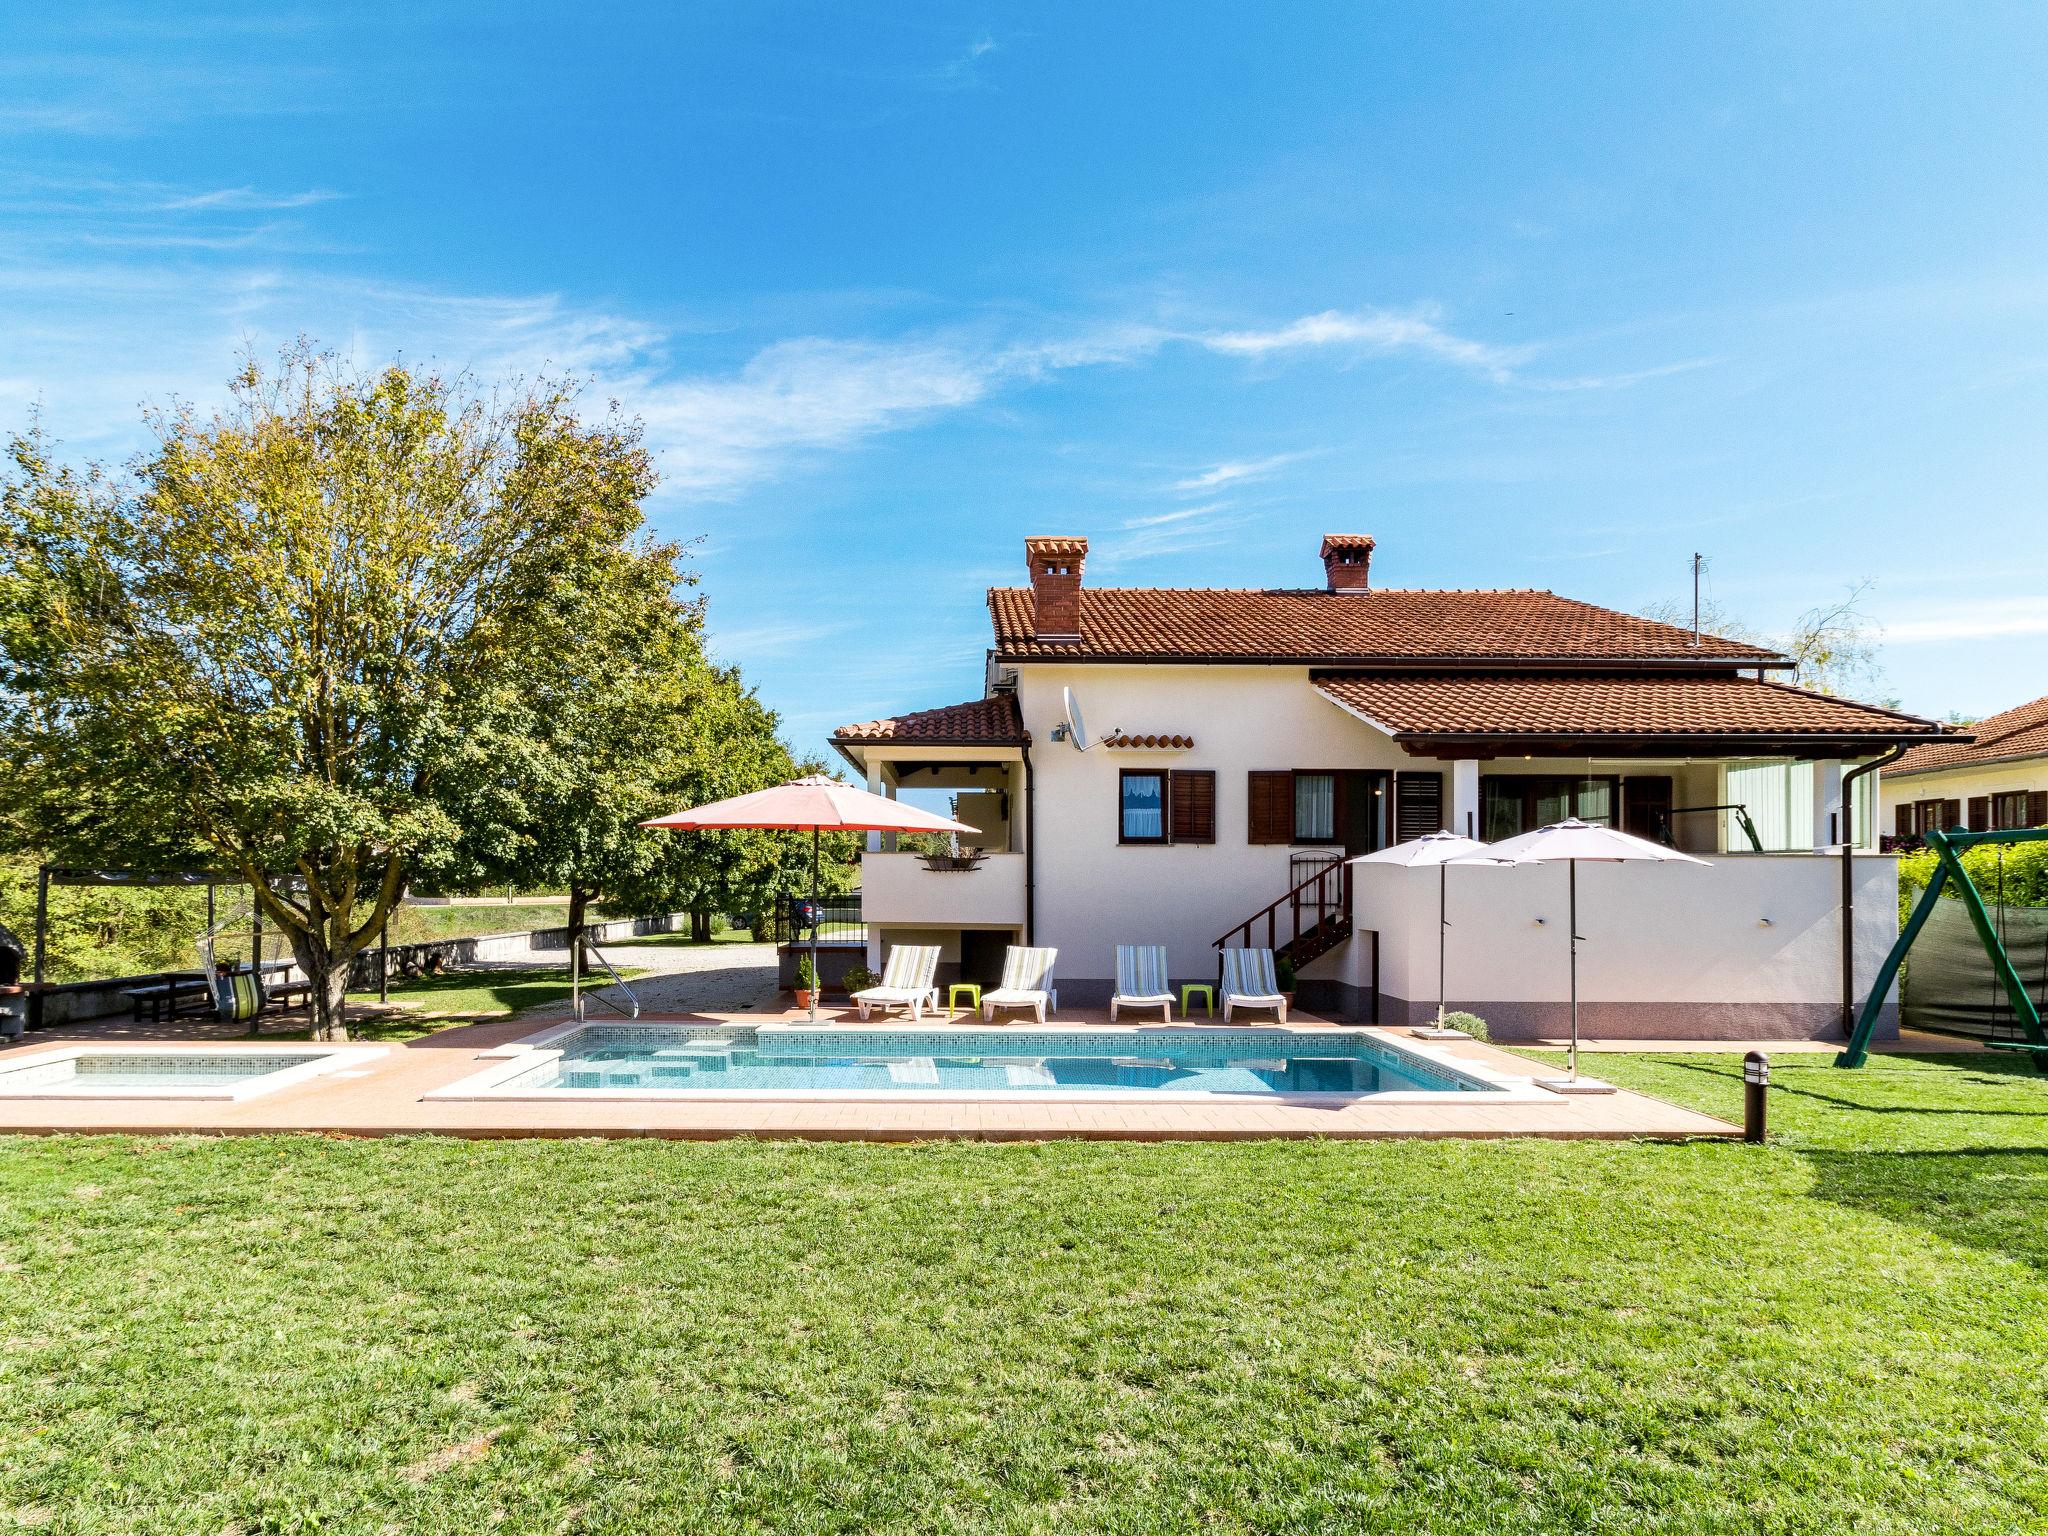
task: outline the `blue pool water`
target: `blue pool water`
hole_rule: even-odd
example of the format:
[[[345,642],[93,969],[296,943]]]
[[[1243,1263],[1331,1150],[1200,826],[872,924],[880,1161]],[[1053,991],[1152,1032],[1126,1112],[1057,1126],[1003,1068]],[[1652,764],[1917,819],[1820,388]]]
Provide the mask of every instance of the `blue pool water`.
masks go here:
[[[753,1030],[695,1030],[683,1027],[592,1025],[553,1044],[563,1054],[499,1085],[498,1091],[811,1092],[1157,1092],[1252,1095],[1494,1091],[1486,1083],[1444,1071],[1357,1034],[1280,1035],[1224,1031],[1168,1035],[1156,1031],[1074,1032],[1032,1029],[997,1033],[926,1031],[781,1030],[758,1036]]]

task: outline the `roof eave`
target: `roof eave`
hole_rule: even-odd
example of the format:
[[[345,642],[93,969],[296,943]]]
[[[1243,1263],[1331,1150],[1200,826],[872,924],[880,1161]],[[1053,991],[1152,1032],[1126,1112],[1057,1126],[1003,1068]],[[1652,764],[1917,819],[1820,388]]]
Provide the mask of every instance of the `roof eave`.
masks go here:
[[[1885,778],[1894,779],[1940,773],[1964,771],[2029,761],[2048,761],[2048,750],[1968,758],[1956,762],[1936,764],[1917,768],[1899,768],[1886,771]]]
[[[1263,665],[1308,667],[1312,672],[1369,670],[1384,671],[1598,671],[1622,668],[1640,671],[1666,670],[1671,672],[1750,670],[1785,671],[1798,665],[1787,658],[1720,655],[1694,657],[1613,655],[1505,656],[1486,653],[1305,656],[1285,653],[1143,652],[1074,651],[1053,653],[1007,650],[998,645],[990,653],[997,664],[1013,665],[1029,663],[1140,665]]]

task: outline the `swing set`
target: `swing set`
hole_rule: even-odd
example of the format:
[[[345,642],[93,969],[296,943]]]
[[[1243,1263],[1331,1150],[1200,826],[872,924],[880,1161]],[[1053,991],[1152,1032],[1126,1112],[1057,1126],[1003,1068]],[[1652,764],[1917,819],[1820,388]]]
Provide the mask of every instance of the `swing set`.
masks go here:
[[[1929,919],[1946,886],[1953,881],[1972,926],[1991,963],[1998,984],[2025,1039],[1985,1040],[1985,1048],[2029,1054],[2037,1070],[2048,1074],[2048,1030],[2044,1030],[2040,1011],[2013,963],[2005,943],[2003,856],[2007,846],[2048,840],[2048,827],[1977,832],[1929,831],[1924,838],[1939,860],[1934,874],[1883,963],[1853,1029],[1848,1047],[1835,1058],[1837,1067],[1856,1068],[1864,1065],[1879,1014],[1909,949]],[[1961,851],[1986,844],[1999,847],[1998,919],[1995,924],[1983,897],[1960,860]]]

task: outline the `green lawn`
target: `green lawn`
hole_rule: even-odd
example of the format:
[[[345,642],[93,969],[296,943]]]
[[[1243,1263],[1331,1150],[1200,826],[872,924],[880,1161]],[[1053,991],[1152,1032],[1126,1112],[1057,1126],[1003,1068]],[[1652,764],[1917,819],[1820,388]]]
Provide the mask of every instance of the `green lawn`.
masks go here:
[[[54,1532],[1272,1532],[1999,1532],[2043,1529],[2048,1510],[2048,1082],[2017,1061],[1878,1060],[1862,1074],[1833,1071],[1822,1057],[1778,1061],[1777,1145],[1552,1143],[930,1146],[111,1138],[0,1142],[1,1403],[0,1517]],[[1738,1057],[1599,1058],[1601,1073],[1718,1113],[1734,1110]]]

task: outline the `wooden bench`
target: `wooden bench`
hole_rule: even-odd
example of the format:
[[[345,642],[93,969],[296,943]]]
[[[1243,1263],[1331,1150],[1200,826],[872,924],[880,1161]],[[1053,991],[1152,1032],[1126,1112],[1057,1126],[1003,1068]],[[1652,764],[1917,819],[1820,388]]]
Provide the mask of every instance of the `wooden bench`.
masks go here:
[[[203,976],[194,975],[167,975],[159,982],[124,990],[123,995],[130,1000],[134,1022],[159,1022],[214,1012],[213,990]]]

